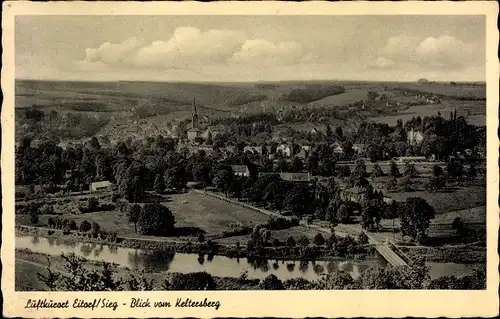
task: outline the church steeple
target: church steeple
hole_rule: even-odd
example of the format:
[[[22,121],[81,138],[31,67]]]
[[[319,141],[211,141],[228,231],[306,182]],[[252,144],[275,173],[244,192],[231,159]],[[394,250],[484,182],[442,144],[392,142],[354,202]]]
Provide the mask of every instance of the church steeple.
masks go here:
[[[198,129],[198,117],[196,103],[195,99],[193,99],[193,106],[192,123],[192,128],[194,129]]]

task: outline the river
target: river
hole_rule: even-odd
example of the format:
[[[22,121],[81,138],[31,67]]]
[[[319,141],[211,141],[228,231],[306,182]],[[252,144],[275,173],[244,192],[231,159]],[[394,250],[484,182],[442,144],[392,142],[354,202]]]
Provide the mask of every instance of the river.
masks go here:
[[[223,256],[201,256],[197,254],[175,253],[161,253],[139,249],[111,246],[102,244],[86,243],[81,243],[71,240],[47,238],[36,236],[16,236],[16,249],[28,249],[34,252],[52,255],[75,253],[75,255],[91,260],[111,262],[132,269],[141,269],[148,268],[160,271],[187,273],[205,271],[213,276],[224,277],[239,277],[243,271],[247,271],[248,278],[255,279],[263,279],[272,273],[282,280],[301,277],[310,280],[317,279],[321,274],[339,270],[347,271],[353,278],[358,278],[363,271],[370,267],[379,265],[384,266],[384,261],[380,258],[375,257],[361,261],[344,260],[304,262],[296,261],[284,261],[270,260],[257,262],[248,260],[244,258],[230,258]],[[430,268],[430,276],[434,278],[446,275],[461,276],[472,272],[474,265],[450,263],[440,263],[428,262],[427,264]]]

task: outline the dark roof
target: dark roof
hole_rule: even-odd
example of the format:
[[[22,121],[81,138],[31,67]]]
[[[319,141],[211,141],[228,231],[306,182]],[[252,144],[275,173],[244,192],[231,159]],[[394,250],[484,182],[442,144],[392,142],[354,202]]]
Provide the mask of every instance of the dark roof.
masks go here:
[[[356,194],[361,194],[366,192],[367,190],[366,188],[362,187],[356,187],[358,186],[354,187],[343,190],[343,192],[347,193]]]
[[[282,172],[281,174],[280,172],[280,176],[283,180],[290,181],[310,181],[311,179],[310,174],[306,172],[302,173],[292,173]]]

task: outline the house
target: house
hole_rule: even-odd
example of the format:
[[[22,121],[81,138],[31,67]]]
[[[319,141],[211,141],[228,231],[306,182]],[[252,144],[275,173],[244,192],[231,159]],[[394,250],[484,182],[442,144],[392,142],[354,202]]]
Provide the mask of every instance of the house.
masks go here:
[[[386,204],[390,205],[391,204],[395,201],[393,198],[387,196],[383,196],[383,200]]]
[[[277,147],[276,152],[281,152],[284,156],[289,157],[292,155],[292,147],[286,144],[282,144]]]
[[[201,131],[199,129],[195,128],[192,128],[188,130],[187,133],[188,140],[193,141],[197,138],[200,137],[201,137]]]
[[[214,150],[212,145],[201,145],[197,147],[196,146],[195,151],[198,153],[202,151],[204,151],[206,155],[210,155],[214,153]]]
[[[101,181],[99,182],[95,182],[91,183],[91,188],[90,186],[91,193],[105,191],[110,191],[112,188],[112,183],[108,181]]]
[[[421,131],[415,130],[412,128],[411,130],[407,132],[407,140],[410,145],[417,145],[421,143],[423,141],[424,137],[423,133]]]
[[[364,200],[366,196],[367,190],[366,188],[362,187],[351,187],[353,188],[348,188],[341,191],[341,195],[343,199],[344,200],[356,202],[360,202]]]
[[[356,153],[360,154],[365,152],[366,146],[365,144],[353,144],[352,148]]]
[[[235,176],[249,177],[250,176],[250,172],[247,165],[231,165],[233,172]]]
[[[262,147],[260,146],[245,146],[243,150],[244,153],[248,152],[246,151],[253,153],[251,154],[256,154],[256,153],[260,155],[262,154]]]
[[[279,174],[281,178],[282,179],[286,181],[297,182],[310,182],[312,179],[312,177],[309,172],[303,172],[293,173],[283,172]]]
[[[339,144],[341,143],[335,142],[331,145],[331,146],[333,150],[334,153],[337,154],[343,154],[344,152],[344,148]]]
[[[303,148],[301,148],[300,152],[296,155],[298,158],[303,159],[307,159],[309,155],[309,151]]]

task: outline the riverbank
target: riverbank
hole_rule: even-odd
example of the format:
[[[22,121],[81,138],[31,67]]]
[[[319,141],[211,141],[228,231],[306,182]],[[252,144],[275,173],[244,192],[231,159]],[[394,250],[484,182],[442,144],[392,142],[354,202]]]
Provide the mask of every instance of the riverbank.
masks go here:
[[[114,241],[107,239],[94,238],[74,232],[65,235],[62,230],[39,227],[21,226],[16,226],[16,236],[35,236],[68,241],[76,243],[80,243],[103,244],[111,246],[145,250],[150,251],[172,252],[203,255],[222,256],[233,258],[243,258],[285,260],[298,260],[311,261],[315,260],[332,261],[348,257],[353,260],[359,261],[373,255],[374,251],[373,247],[365,245],[359,245],[355,242],[351,243],[345,243],[345,246],[339,246],[334,249],[329,250],[325,247],[316,246],[296,247],[281,246],[277,247],[258,247],[250,250],[245,246],[215,243],[211,241],[200,243],[173,241],[168,241],[168,239],[152,239],[126,238],[118,236]]]
[[[55,256],[34,252],[27,249],[16,249],[16,267],[21,268],[18,269],[30,277],[28,278],[23,278],[24,282],[15,285],[17,290],[28,287],[30,283],[26,280],[34,281],[30,284],[37,289],[49,290],[37,277],[36,274],[39,273],[45,275],[49,262],[52,271],[59,272],[65,276],[69,275],[65,267],[66,261],[60,256]],[[142,271],[132,270],[112,263],[112,269],[114,278],[121,279],[126,282],[133,277],[139,278],[140,277],[152,282],[152,290],[166,290],[165,282],[186,274],[162,271],[158,272],[150,271],[146,270]],[[252,279],[212,276],[215,283],[215,290],[252,290],[259,289],[260,279]],[[99,272],[102,268],[102,262],[94,261],[82,258],[84,268],[90,272],[95,271]]]

